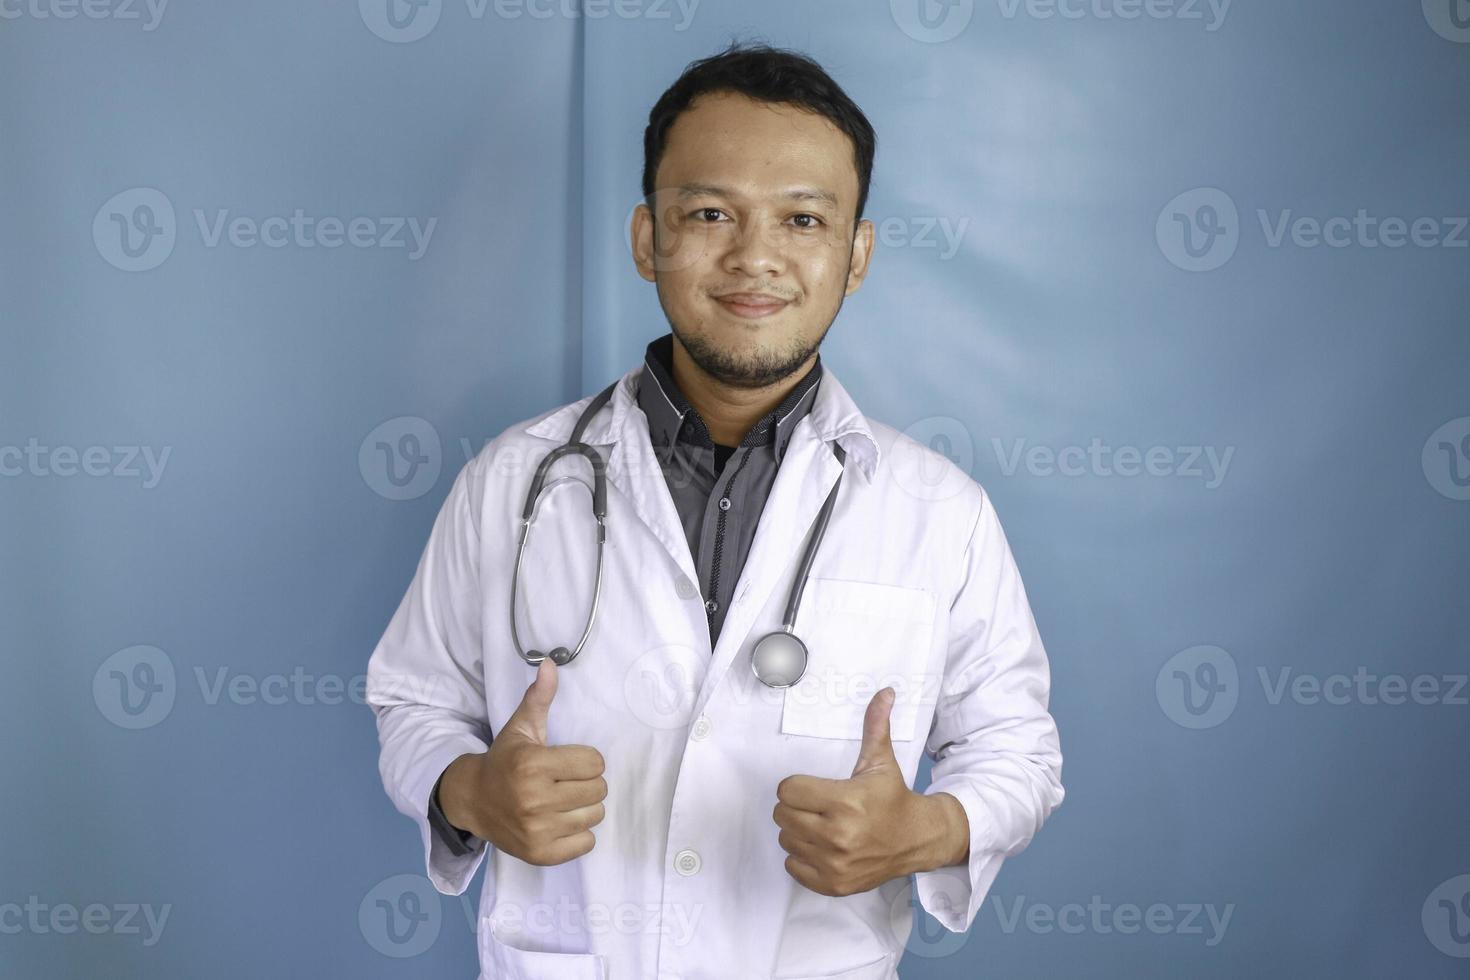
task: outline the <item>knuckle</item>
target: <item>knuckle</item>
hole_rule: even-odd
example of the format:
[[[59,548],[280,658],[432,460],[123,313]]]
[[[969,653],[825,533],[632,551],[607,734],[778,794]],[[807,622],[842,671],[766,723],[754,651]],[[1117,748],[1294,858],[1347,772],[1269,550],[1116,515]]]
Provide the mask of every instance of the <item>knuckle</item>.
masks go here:
[[[518,781],[524,781],[530,778],[534,774],[537,761],[534,752],[524,751],[512,754],[507,762],[507,771],[512,778]]]

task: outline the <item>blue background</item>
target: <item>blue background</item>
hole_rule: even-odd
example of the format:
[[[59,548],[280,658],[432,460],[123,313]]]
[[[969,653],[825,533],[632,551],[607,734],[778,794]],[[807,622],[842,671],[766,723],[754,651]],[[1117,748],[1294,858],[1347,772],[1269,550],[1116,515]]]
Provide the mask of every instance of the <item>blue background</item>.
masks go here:
[[[1048,7],[997,0],[930,5],[927,28],[911,2],[714,2],[588,8],[605,16],[505,16],[452,0],[420,9],[416,41],[385,27],[382,3],[176,3],[151,17],[55,18],[42,0],[8,1],[0,27],[0,465],[0,615],[3,619],[0,904],[170,906],[163,933],[0,931],[0,975],[22,977],[474,976],[471,892],[426,906],[438,935],[415,957],[390,956],[371,924],[375,898],[423,866],[416,834],[381,791],[371,710],[347,696],[410,579],[438,507],[465,458],[509,424],[593,392],[631,367],[666,324],[626,245],[648,108],[685,65],[741,35],[813,54],[866,111],[880,139],[868,216],[881,227],[871,274],[829,333],[822,355],[867,413],[951,451],[995,499],[1050,655],[1067,797],[1028,851],[1007,863],[968,936],[948,936],[920,914],[904,977],[1465,976],[1470,969],[1470,708],[1460,704],[1274,696],[1279,677],[1399,674],[1449,692],[1470,661],[1470,466],[1470,249],[1271,242],[1280,218],[1470,216],[1470,29],[1466,0],[1237,0],[1221,22],[1207,5],[1111,18],[1128,0]],[[210,244],[195,218],[291,216],[435,222],[427,248]],[[152,211],[154,267],[131,272],[111,215],[135,216],[141,187],[167,199],[175,219]],[[1160,475],[1118,475],[1113,456],[1061,471],[1044,455],[1094,443],[1158,453]],[[146,662],[172,707],[132,729],[114,682]],[[418,425],[421,485],[396,489],[369,434],[385,422],[389,446]],[[1173,927],[1127,933],[1066,909],[1167,905]],[[1231,911],[1224,935],[1178,929],[1190,904]],[[16,465],[28,443],[96,453],[91,476],[59,456]],[[272,705],[249,688],[296,671],[310,682]],[[1190,447],[1231,455],[1218,480],[1189,474]],[[156,481],[138,464],[114,446],[169,453]],[[1213,269],[1191,272],[1184,232]]]

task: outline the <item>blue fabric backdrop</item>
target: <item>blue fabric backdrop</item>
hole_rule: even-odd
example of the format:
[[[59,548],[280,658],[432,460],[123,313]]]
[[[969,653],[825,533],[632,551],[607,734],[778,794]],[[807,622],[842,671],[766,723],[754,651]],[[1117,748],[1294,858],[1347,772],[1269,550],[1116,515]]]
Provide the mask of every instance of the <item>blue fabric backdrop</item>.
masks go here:
[[[944,0],[838,2],[363,0],[356,4],[0,0],[0,506],[3,738],[0,766],[0,974],[9,977],[473,977],[473,899],[424,894],[411,933],[391,933],[380,910],[425,886],[417,838],[379,786],[374,725],[360,694],[367,657],[409,581],[440,502],[466,458],[507,425],[601,388],[668,327],[626,248],[648,107],[685,64],[742,35],[815,55],[870,115],[880,139],[869,211],[880,238],[869,281],[844,307],[822,353],[866,412],[950,452],[995,498],[1051,657],[1067,799],[1027,852],[1008,862],[969,935],[946,934],[920,913],[904,977],[1457,977],[1470,970],[1470,690],[1470,231],[1470,4],[1465,0]]]

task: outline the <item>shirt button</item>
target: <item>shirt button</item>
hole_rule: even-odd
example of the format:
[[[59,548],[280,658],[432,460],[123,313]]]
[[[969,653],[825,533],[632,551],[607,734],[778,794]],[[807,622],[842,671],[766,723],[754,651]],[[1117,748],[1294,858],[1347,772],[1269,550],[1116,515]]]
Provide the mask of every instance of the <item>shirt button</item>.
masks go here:
[[[699,871],[702,863],[699,854],[691,849],[683,849],[676,854],[674,861],[675,868],[681,875],[692,876]]]
[[[712,615],[717,611],[719,607],[717,602],[712,599],[706,601],[705,606],[708,613]]]
[[[692,736],[694,740],[701,741],[708,737],[712,728],[712,724],[709,718],[705,715],[701,715],[696,721],[692,730]]]
[[[678,596],[683,599],[688,599],[693,597],[697,593],[693,584],[688,577],[681,574],[676,584],[676,591]]]
[[[719,508],[723,511],[728,511],[731,506],[731,500],[727,497],[722,497],[718,502]]]

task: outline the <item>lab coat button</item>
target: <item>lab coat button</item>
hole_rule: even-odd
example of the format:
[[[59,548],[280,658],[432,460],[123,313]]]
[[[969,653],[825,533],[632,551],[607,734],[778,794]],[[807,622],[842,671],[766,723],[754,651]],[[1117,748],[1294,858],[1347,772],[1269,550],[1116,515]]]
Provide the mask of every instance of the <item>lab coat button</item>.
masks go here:
[[[696,593],[695,587],[688,577],[681,575],[676,584],[676,591],[678,596],[683,599],[688,599],[693,597]]]
[[[703,740],[708,737],[712,728],[712,724],[709,718],[705,715],[701,715],[696,721],[692,730],[692,738],[696,740]]]
[[[731,500],[727,497],[721,497],[718,503],[720,510],[727,511],[731,508]]]
[[[681,875],[692,876],[700,870],[701,864],[701,859],[697,852],[691,849],[683,849],[676,854],[674,862],[675,868]]]

